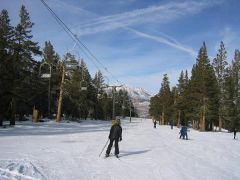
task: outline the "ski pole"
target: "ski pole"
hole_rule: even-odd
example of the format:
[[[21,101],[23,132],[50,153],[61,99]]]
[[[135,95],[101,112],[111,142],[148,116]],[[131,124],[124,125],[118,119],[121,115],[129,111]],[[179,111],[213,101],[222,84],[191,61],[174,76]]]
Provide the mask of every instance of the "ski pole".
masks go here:
[[[99,155],[99,157],[100,157],[103,151],[107,145],[109,141],[109,139],[108,139],[101,152]]]

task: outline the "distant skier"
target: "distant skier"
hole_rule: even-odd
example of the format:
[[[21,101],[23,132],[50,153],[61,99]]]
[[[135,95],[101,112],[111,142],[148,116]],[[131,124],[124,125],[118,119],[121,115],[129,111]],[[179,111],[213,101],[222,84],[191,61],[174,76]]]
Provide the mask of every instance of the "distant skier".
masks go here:
[[[183,132],[183,128],[182,126],[179,133],[180,135],[179,139],[181,139],[182,138],[184,134]]]
[[[173,129],[173,119],[170,123],[171,129]]]
[[[106,153],[106,157],[109,157],[110,152],[114,141],[115,141],[115,155],[118,159],[119,149],[118,142],[122,140],[122,129],[120,119],[117,119],[116,123],[111,126],[113,127],[111,127],[109,136],[110,142],[107,149]]]
[[[188,140],[187,130],[187,126],[183,126],[183,138],[184,140],[186,136],[186,140]]]
[[[154,124],[154,128],[156,128],[156,125],[157,123],[155,119]]]
[[[234,139],[236,139],[237,129],[235,127],[233,131],[234,135]]]
[[[179,133],[180,135],[179,139],[183,138],[184,140],[186,136],[186,140],[188,140],[187,130],[187,126],[182,126],[180,132]]]

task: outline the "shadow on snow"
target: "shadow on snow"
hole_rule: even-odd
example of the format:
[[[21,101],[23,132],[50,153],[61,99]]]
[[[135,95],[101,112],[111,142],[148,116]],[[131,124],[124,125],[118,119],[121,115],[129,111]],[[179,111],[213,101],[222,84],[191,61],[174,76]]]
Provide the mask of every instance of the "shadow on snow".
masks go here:
[[[43,135],[41,136],[49,135],[68,134],[83,133],[94,132],[109,131],[110,127],[110,123],[108,122],[96,123],[96,121],[91,122],[93,123],[85,122],[78,124],[80,123],[63,123],[51,122],[32,124],[34,123],[27,123],[19,124],[12,128],[2,129],[0,129],[0,136],[26,136]]]
[[[132,155],[136,155],[148,152],[150,151],[148,148],[147,150],[135,151],[123,151],[119,152],[121,153],[120,157],[124,157]]]

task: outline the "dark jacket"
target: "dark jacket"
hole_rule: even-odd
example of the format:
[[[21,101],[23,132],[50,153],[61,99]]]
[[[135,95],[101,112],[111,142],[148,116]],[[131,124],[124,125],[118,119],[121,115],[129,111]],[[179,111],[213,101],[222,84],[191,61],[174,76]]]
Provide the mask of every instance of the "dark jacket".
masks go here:
[[[237,132],[237,129],[235,129],[233,130],[234,134],[235,136]]]
[[[109,139],[118,139],[116,140],[121,139],[122,139],[122,129],[120,125],[118,124],[114,124],[111,128],[109,136]]]

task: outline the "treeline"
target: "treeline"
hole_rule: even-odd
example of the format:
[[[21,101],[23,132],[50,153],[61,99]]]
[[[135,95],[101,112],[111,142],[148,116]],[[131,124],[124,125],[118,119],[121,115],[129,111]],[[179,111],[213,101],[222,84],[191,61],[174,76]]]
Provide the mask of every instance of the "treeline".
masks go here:
[[[235,49],[234,59],[228,65],[227,54],[223,41],[221,42],[216,57],[210,62],[207,52],[207,48],[204,42],[203,45],[200,49],[194,65],[193,65],[190,79],[187,71],[182,71],[178,80],[178,84],[171,89],[167,74],[164,75],[160,90],[158,94],[151,98],[149,112],[151,117],[159,121],[159,124],[165,124],[172,123],[177,126],[182,125],[191,125],[196,129],[203,131],[212,131],[216,126],[220,132],[222,128],[230,130],[240,127],[240,51]]]
[[[34,24],[31,22],[29,14],[24,6],[22,6],[19,15],[19,23],[14,27],[10,24],[10,20],[7,10],[2,10],[0,16],[0,126],[2,126],[4,120],[10,120],[10,125],[15,125],[16,118],[23,119],[25,114],[32,114],[33,108],[38,109],[41,116],[45,117],[54,115],[57,111],[60,89],[62,88],[63,105],[62,106],[62,113],[73,119],[80,118],[111,119],[113,115],[113,94],[109,89],[105,83],[102,73],[98,71],[93,78],[91,76],[83,59],[79,59],[70,53],[66,53],[62,58],[56,53],[53,46],[50,41],[46,41],[42,51],[37,42],[34,42],[31,31]],[[129,100],[128,93],[124,90],[120,90],[115,93],[115,116],[129,116],[130,109],[134,106]],[[43,58],[41,62],[36,60],[37,55]],[[134,112],[131,114],[134,116]]]

